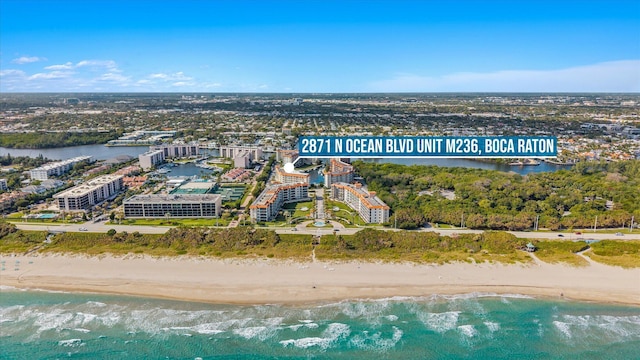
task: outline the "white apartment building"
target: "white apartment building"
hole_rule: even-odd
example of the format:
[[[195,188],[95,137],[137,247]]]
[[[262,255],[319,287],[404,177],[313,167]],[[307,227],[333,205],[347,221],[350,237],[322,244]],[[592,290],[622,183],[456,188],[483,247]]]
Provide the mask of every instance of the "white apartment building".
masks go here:
[[[0,179],[0,191],[7,191],[8,189],[7,180],[5,179]]]
[[[152,168],[159,164],[163,163],[165,159],[163,150],[154,150],[152,151],[148,151],[144,153],[139,155],[140,166],[143,170],[147,171]]]
[[[360,183],[353,184],[341,183],[334,183],[331,187],[331,198],[345,203],[359,214],[362,219],[367,223],[386,223],[389,219],[389,207],[372,192],[367,191]]]
[[[37,168],[30,170],[30,178],[33,180],[47,180],[51,176],[59,176],[64,174],[72,169],[74,165],[82,161],[91,161],[92,156],[81,156],[61,161],[48,163]]]
[[[164,218],[168,216],[175,218],[218,218],[221,213],[221,196],[216,194],[153,194],[149,195],[136,195],[131,197],[123,202],[124,208],[124,213],[126,218]]]
[[[285,171],[281,166],[277,165],[275,168],[275,173],[274,180],[279,183],[284,184],[290,184],[303,183],[308,185],[310,181],[310,174],[306,173],[296,172],[289,173]]]
[[[256,161],[262,158],[263,152],[261,147],[251,146],[240,146],[233,145],[229,146],[221,146],[219,149],[220,157],[227,158],[232,158],[236,157],[240,153],[249,152],[251,161]]]
[[[193,143],[183,144],[178,143],[174,144],[166,144],[156,145],[150,146],[150,151],[162,151],[163,153],[164,159],[177,158],[182,158],[196,156],[199,154],[199,145],[195,142],[191,142]]]
[[[246,151],[242,151],[244,152],[239,152],[233,157],[234,165],[235,168],[247,168],[251,167],[251,160],[252,156],[250,152]]]
[[[308,195],[308,184],[300,183],[295,184],[282,184],[269,186],[262,192],[250,207],[250,218],[259,222],[269,221],[275,219],[283,204],[291,202],[306,201],[310,199]]]
[[[53,196],[58,202],[59,210],[62,211],[88,210],[95,205],[118,194],[123,188],[123,175],[105,175],[95,178],[85,183],[73,187],[62,192],[58,193]]]

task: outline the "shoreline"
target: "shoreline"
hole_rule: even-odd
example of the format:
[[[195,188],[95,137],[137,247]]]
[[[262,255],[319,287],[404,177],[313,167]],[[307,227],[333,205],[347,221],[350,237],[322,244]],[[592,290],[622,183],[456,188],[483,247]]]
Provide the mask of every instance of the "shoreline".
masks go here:
[[[110,294],[208,303],[244,305],[274,304],[305,305],[350,300],[369,300],[398,297],[423,297],[474,294],[481,296],[525,295],[543,299],[579,301],[640,306],[640,269],[626,269],[594,263],[580,268],[565,265],[541,263],[508,265],[492,263],[457,263],[440,265],[430,264],[357,262],[326,262],[250,259],[222,259],[193,257],[157,258],[141,255],[118,257],[107,255],[96,257],[53,254],[36,254],[32,256],[0,256],[4,270],[0,274],[0,285],[21,289]]]

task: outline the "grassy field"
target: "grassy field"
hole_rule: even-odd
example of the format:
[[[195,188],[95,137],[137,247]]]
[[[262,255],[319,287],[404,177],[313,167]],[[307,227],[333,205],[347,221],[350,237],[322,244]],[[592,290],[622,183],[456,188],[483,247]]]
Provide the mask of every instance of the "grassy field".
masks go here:
[[[640,267],[640,242],[632,241],[605,240],[591,245],[592,250],[584,254],[590,257],[594,261],[610,265],[619,266],[626,268],[633,268]]]
[[[24,253],[31,249],[43,244],[43,243],[46,238],[46,233],[38,231],[16,231],[18,232],[11,233],[0,239],[0,253]]]
[[[576,253],[587,248],[587,244],[582,241],[575,242],[569,241],[541,241],[534,244],[537,248],[535,255],[542,261],[549,263],[565,263],[576,266],[586,266],[590,263]]]

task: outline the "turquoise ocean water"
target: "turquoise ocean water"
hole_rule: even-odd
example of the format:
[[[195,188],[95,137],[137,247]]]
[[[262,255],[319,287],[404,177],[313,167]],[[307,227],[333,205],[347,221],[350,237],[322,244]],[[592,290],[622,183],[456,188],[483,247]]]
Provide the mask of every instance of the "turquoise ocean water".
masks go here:
[[[476,294],[371,300],[357,300],[299,306],[273,305],[246,306],[205,304],[119,296],[28,291],[3,288],[0,294],[0,359],[222,359],[309,359],[553,359],[640,359],[640,308],[565,301],[550,301],[515,295]]]

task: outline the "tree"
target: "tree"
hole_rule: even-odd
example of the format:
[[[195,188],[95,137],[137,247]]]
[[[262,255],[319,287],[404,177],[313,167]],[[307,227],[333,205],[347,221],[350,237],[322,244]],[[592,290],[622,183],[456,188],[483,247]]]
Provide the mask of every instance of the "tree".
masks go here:
[[[107,231],[107,235],[112,237],[118,232],[114,229],[110,229]]]

